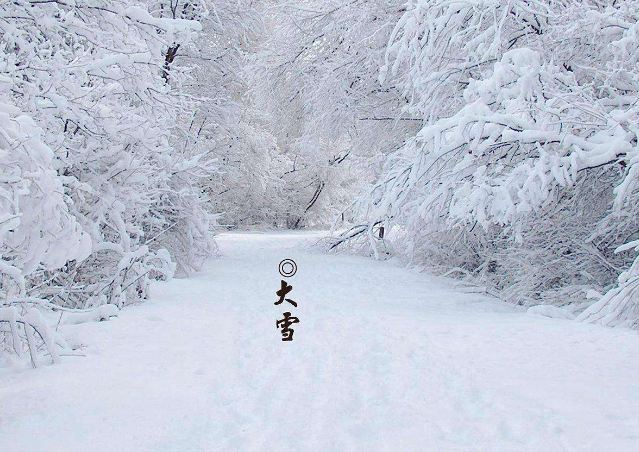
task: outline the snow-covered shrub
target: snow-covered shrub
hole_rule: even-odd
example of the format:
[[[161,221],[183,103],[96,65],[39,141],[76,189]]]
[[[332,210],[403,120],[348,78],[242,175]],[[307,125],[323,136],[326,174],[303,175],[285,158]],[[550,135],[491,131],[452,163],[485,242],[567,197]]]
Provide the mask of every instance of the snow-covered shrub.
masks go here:
[[[47,355],[52,362],[56,362],[59,358],[59,349],[66,350],[67,346],[63,339],[52,330],[44,319],[40,311],[36,308],[21,309],[15,306],[0,307],[0,357],[8,352],[18,357],[28,354],[33,367],[37,367],[41,360],[42,355]]]

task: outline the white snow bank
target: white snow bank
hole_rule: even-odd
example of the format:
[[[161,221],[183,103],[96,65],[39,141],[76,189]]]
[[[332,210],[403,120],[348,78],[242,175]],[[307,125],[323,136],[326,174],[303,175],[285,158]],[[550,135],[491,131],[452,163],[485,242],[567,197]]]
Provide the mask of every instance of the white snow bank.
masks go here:
[[[107,320],[118,315],[119,309],[115,304],[105,304],[93,310],[84,312],[66,313],[64,315],[61,323],[66,324],[77,324],[94,321],[100,321]]]
[[[576,316],[570,312],[558,307],[550,305],[536,305],[527,309],[527,313],[551,318],[556,318],[574,320]]]

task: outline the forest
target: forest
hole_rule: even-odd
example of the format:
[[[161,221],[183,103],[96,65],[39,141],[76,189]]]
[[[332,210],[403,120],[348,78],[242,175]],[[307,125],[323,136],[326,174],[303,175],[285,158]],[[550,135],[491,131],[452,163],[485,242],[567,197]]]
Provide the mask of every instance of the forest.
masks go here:
[[[403,269],[446,278],[461,287],[524,310],[533,306],[551,316],[622,330],[639,329],[639,51],[639,0],[7,0],[0,3],[0,369],[27,363],[30,368],[61,361],[78,351],[60,326],[111,318],[152,297],[148,287],[173,278],[188,282],[210,261],[223,260],[218,237],[233,231],[321,231],[312,248],[327,259],[357,256],[373,261],[389,261]],[[213,292],[226,283],[211,284]]]

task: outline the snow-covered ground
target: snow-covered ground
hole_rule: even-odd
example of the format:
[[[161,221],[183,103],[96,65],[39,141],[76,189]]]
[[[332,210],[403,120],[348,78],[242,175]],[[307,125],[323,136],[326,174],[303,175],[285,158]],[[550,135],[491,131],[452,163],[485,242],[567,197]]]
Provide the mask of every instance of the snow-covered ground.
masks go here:
[[[285,233],[228,233],[219,237],[222,254],[195,277],[155,285],[151,302],[128,308],[112,321],[68,326],[66,330],[86,345],[86,357],[64,357],[62,364],[31,370],[0,369],[0,451],[141,451],[246,450],[543,451],[639,451],[639,335],[631,330],[611,329],[529,314],[482,296],[456,291],[450,281],[408,271],[391,263],[350,256],[324,255],[303,245],[318,235]],[[290,295],[300,306],[273,305],[279,285],[278,262],[291,257],[298,263],[298,273],[288,280],[294,288]],[[293,342],[282,342],[274,323],[286,309],[299,317]]]

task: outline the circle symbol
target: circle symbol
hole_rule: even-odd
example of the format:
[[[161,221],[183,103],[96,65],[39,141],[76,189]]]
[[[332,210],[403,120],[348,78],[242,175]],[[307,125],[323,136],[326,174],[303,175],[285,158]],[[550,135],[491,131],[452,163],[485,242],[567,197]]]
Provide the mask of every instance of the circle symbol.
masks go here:
[[[284,259],[279,263],[279,267],[278,269],[281,276],[286,277],[290,277],[295,275],[297,271],[297,265],[294,260],[290,259]]]

